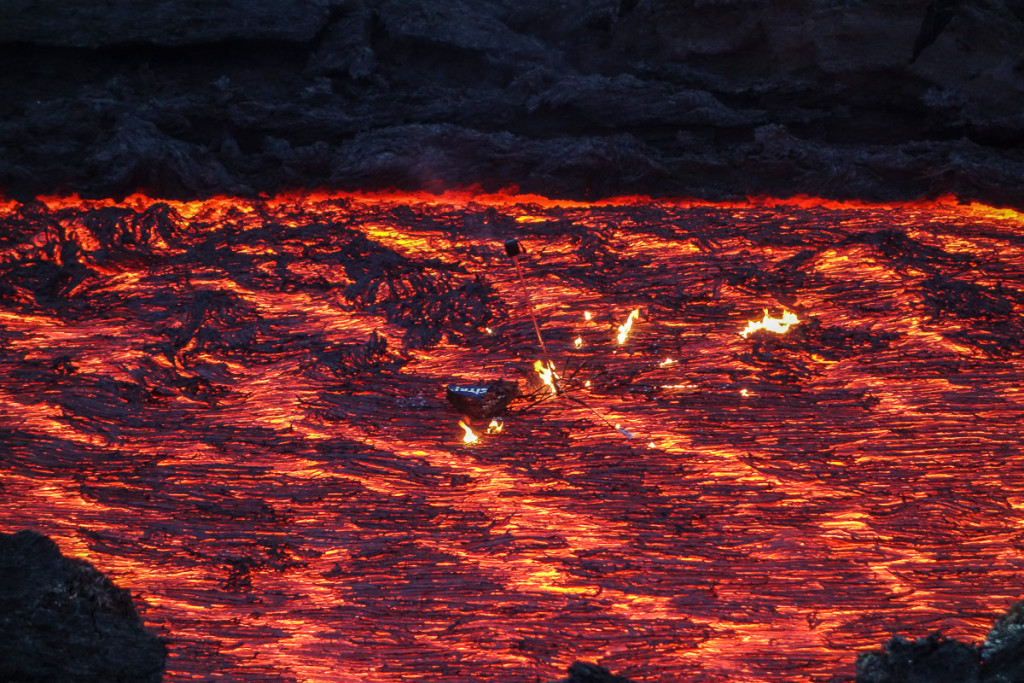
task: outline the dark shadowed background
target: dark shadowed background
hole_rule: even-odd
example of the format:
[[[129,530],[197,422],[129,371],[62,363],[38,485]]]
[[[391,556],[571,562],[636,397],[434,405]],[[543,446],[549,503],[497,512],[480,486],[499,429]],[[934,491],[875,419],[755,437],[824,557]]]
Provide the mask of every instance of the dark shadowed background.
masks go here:
[[[994,204],[1024,205],[1023,176],[1024,1],[974,0],[847,2],[730,0],[473,0],[190,0],[65,2],[61,0],[6,0],[0,9],[0,192],[19,199],[49,192],[114,197],[138,190],[178,198],[301,187],[438,189],[457,186],[508,187],[558,196],[597,197],[628,193],[667,194],[715,198],[769,194],[884,200],[952,193]]]

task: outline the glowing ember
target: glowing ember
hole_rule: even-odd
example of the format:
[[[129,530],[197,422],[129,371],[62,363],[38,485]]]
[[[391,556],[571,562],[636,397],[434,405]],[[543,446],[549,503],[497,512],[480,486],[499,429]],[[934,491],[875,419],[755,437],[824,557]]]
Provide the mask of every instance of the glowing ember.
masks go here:
[[[474,433],[470,426],[463,421],[459,421],[459,425],[464,431],[463,439],[463,443],[467,444],[476,443],[479,439],[478,435]]]
[[[618,327],[617,338],[617,342],[620,346],[624,344],[632,328],[634,321],[638,319],[640,313],[639,309],[634,309],[629,315],[625,323]]]
[[[547,364],[540,360],[534,362],[534,368],[542,383],[550,389],[552,395],[557,395],[559,392],[555,382],[559,377],[553,364]]]
[[[676,361],[670,358],[666,358],[666,359],[660,362],[659,365],[661,367],[666,367],[672,365],[676,363]]]
[[[490,421],[486,430],[487,434],[497,434],[501,433],[503,429],[504,423],[501,419],[495,418]]]
[[[575,348],[579,348],[583,346],[583,341],[581,337],[576,337],[573,342],[575,347]]]
[[[584,311],[584,320],[587,321],[591,321],[592,319],[592,313],[589,311]]]
[[[741,337],[745,338],[757,331],[762,329],[779,334],[785,334],[791,326],[800,322],[795,313],[789,312],[784,312],[781,318],[777,318],[770,316],[768,310],[764,308],[763,318],[759,321],[750,321],[744,329],[739,333]]]

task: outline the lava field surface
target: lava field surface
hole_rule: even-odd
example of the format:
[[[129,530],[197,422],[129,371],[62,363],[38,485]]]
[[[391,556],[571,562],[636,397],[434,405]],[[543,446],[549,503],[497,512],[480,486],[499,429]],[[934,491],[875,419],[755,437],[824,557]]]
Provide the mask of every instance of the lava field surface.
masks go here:
[[[134,593],[147,626],[169,641],[167,681],[555,681],[574,660],[593,660],[639,683],[850,680],[857,650],[878,646],[894,631],[981,640],[995,615],[1021,596],[1024,565],[1024,215],[949,201],[880,206],[793,200],[720,204],[628,198],[594,205],[512,195],[300,195],[169,203],[134,195],[120,202],[54,198],[0,204],[0,530],[39,529]],[[495,434],[480,420],[468,425],[478,440],[466,444],[460,416],[444,398],[448,382],[515,380],[521,390]],[[530,320],[528,294],[564,393],[553,396],[534,368],[543,355]],[[524,245],[521,282],[502,245],[510,237]]]

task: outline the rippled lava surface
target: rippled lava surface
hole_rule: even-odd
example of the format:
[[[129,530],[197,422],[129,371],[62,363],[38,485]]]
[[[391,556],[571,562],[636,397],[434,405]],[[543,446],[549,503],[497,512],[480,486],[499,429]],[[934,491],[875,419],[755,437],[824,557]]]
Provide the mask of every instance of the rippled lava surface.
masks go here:
[[[878,646],[893,631],[981,639],[995,615],[1021,595],[1024,564],[1024,390],[1024,221],[1018,213],[952,203],[861,207],[800,201],[722,205],[625,200],[607,205],[561,204],[531,197],[301,195],[168,204],[135,196],[120,203],[58,198],[0,207],[0,528],[41,530],[133,591],[148,626],[170,641],[167,681],[550,681],[575,660],[593,660],[640,682],[842,680],[852,678],[855,650]],[[451,381],[515,379],[521,392],[502,429],[467,445],[443,388]],[[501,244],[512,236],[523,241],[522,272],[567,396],[552,398],[533,371],[541,354],[516,273]],[[788,314],[799,320],[783,331],[746,331],[749,322]],[[636,309],[640,314],[620,345],[617,332]]]

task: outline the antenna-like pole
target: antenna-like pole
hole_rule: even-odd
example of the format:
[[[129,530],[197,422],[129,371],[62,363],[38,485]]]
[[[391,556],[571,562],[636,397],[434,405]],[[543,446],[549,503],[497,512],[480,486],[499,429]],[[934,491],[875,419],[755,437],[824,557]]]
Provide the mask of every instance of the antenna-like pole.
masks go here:
[[[557,394],[561,394],[562,390],[554,374],[554,367],[542,336],[532,299],[524,278],[519,258],[525,251],[517,239],[511,238],[504,243],[506,253],[514,263],[517,274],[537,338],[541,348],[543,360],[552,371],[552,384]]]

